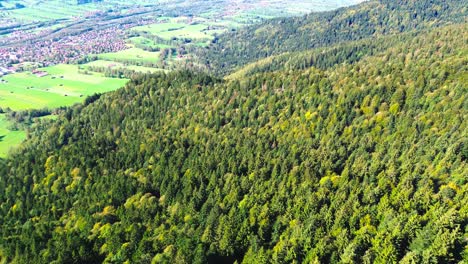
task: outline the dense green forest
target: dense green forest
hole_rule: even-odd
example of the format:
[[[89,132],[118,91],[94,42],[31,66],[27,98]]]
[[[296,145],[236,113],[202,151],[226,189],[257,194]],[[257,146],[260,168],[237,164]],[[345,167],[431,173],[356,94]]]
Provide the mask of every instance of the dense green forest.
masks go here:
[[[339,9],[335,11],[315,13],[293,19],[287,18],[280,18],[267,21],[262,24],[241,29],[237,31],[222,35],[214,40],[210,47],[194,50],[201,65],[206,65],[209,69],[222,74],[230,72],[234,69],[244,65],[272,55],[278,55],[285,52],[302,51],[314,48],[324,47],[344,42],[395,34],[411,31],[443,26],[454,23],[465,22],[468,10],[468,6],[465,0],[434,0],[428,1],[406,0],[375,0],[365,2],[354,7]]]
[[[424,32],[380,39],[373,44],[366,41],[334,46],[320,52],[320,67],[291,62],[291,67],[270,66],[265,69],[236,74],[228,80],[219,79],[208,74],[185,71],[136,77],[124,88],[112,93],[90,97],[85,103],[65,110],[56,121],[43,120],[30,131],[27,141],[0,166],[0,260],[17,263],[260,263],[461,263],[468,260],[468,167],[467,86],[468,45],[466,23],[431,29]],[[363,55],[349,61],[349,51],[362,46]],[[294,54],[298,58],[312,58],[315,51]]]
[[[262,72],[272,72],[280,70],[304,70],[312,67],[325,70],[336,65],[345,63],[350,64],[355,63],[367,57],[382,54],[387,51],[390,47],[401,45],[402,42],[409,42],[413,41],[413,45],[418,45],[419,38],[431,32],[428,30],[423,30],[421,31],[414,31],[407,33],[361,40],[342,43],[328,47],[296,52],[288,52],[273,56],[268,57],[254,62],[244,66],[226,77],[228,79],[241,79],[254,74]]]

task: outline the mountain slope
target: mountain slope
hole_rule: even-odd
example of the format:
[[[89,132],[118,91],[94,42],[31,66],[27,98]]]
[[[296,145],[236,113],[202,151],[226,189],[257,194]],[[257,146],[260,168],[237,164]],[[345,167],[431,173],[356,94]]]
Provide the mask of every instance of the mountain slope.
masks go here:
[[[363,58],[357,63],[329,68],[261,73],[236,81],[225,82],[202,74],[184,72],[140,77],[119,91],[88,99],[85,105],[72,108],[54,123],[45,123],[32,132],[25,144],[0,169],[0,213],[0,256],[17,263],[81,263],[85,262],[178,263],[218,263],[222,262],[267,263],[319,262],[328,263],[386,263],[398,261],[405,263],[455,263],[468,259],[467,244],[468,229],[467,138],[467,40],[459,37],[468,34],[464,24],[434,30],[413,40],[395,45],[375,56]]]
[[[370,56],[374,56],[385,53],[392,47],[396,47],[400,46],[402,42],[407,42],[407,45],[418,45],[424,35],[430,34],[431,30],[417,31],[387,36],[384,36],[372,39],[366,39],[341,43],[328,47],[313,49],[305,51],[283,53],[265,58],[246,65],[226,77],[228,79],[242,79],[257,73],[273,72],[283,70],[304,70],[312,67],[324,70],[343,64],[352,64],[357,62]],[[408,44],[412,42],[413,40],[413,44]]]
[[[460,0],[405,1],[383,0],[373,0],[348,8],[342,8],[335,11],[310,14],[304,17],[276,19],[268,21],[263,24],[245,28],[235,32],[221,36],[206,49],[199,49],[195,52],[202,64],[206,64],[213,70],[220,73],[227,73],[238,67],[262,58],[287,52],[300,51],[327,46],[348,41],[357,40],[421,29],[436,27],[458,22],[466,22],[468,7],[466,1]]]

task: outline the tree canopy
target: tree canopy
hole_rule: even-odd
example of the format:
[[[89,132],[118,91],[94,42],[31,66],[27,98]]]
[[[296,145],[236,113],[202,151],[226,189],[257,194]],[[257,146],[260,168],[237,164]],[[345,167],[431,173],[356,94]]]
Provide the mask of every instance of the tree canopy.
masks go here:
[[[325,63],[320,67],[295,67],[256,72],[227,80],[188,71],[137,76],[121,90],[93,97],[84,104],[68,108],[54,121],[44,120],[29,132],[28,140],[0,166],[0,259],[15,263],[216,263],[224,262],[265,263],[455,263],[468,260],[467,242],[468,203],[467,80],[467,45],[465,24],[438,28],[394,42],[351,63]]]

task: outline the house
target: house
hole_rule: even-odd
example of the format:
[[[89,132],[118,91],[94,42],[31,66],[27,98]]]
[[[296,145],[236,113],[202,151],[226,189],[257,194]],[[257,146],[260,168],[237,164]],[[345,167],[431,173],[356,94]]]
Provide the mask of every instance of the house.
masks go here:
[[[36,70],[33,70],[32,73],[38,77],[44,77],[48,75],[48,72]]]

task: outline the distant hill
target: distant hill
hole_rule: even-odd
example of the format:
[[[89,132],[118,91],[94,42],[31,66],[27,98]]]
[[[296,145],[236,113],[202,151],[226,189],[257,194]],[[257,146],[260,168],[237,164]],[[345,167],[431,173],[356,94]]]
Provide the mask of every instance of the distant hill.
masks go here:
[[[398,34],[386,35],[354,41],[343,42],[329,46],[304,51],[288,52],[283,53],[258,60],[241,67],[238,70],[225,77],[229,79],[243,79],[258,73],[272,72],[282,70],[304,70],[312,67],[324,70],[334,67],[339,67],[340,64],[352,64],[357,62],[370,56],[375,56],[385,52],[392,47],[401,45],[402,42],[409,42],[416,41],[421,37],[429,33],[432,29],[415,31]]]
[[[202,64],[219,73],[227,73],[238,67],[260,59],[286,52],[300,51],[320,47],[324,47],[338,43],[400,33],[408,31],[425,29],[460,22],[466,22],[468,4],[462,0],[403,1],[385,0],[370,1],[348,8],[342,8],[335,11],[316,13],[312,13],[303,17],[293,18],[273,19],[262,24],[244,28],[232,33],[223,35],[218,38],[207,48],[203,48],[196,51],[198,59]]]

